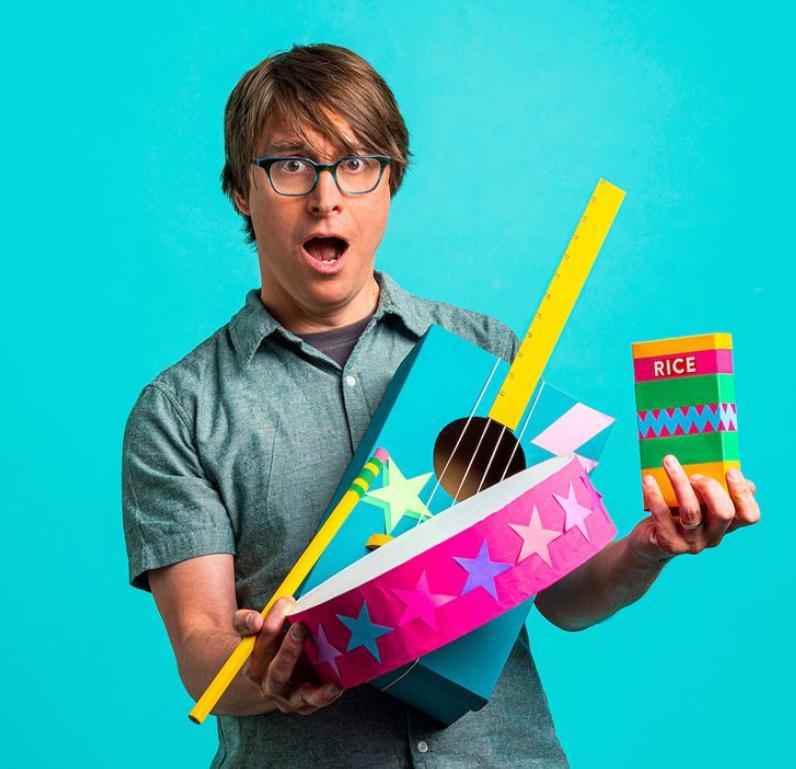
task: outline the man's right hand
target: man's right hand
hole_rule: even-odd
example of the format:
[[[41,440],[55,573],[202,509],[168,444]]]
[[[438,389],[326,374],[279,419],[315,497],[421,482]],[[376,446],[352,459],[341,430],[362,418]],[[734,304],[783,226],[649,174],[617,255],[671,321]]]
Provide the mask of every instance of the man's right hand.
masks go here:
[[[308,715],[338,699],[344,690],[336,684],[320,684],[315,680],[311,680],[311,669],[302,656],[304,643],[307,637],[307,630],[301,623],[293,624],[288,632],[283,631],[286,612],[296,603],[293,598],[286,597],[278,600],[264,619],[260,612],[244,609],[236,611],[233,616],[233,628],[242,636],[257,635],[254,649],[245,669],[245,675],[259,687],[265,699],[271,701],[281,712]]]

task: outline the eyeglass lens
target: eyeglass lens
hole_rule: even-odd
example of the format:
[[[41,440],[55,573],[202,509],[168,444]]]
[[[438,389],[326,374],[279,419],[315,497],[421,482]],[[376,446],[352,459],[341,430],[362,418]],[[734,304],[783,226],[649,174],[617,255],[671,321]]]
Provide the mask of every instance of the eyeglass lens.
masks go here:
[[[336,172],[338,185],[344,193],[361,193],[371,191],[378,182],[382,167],[377,159],[358,156],[352,156],[342,160],[337,167]],[[277,192],[285,194],[304,194],[310,191],[315,181],[315,169],[308,161],[298,158],[286,158],[271,164],[270,171],[271,180]]]

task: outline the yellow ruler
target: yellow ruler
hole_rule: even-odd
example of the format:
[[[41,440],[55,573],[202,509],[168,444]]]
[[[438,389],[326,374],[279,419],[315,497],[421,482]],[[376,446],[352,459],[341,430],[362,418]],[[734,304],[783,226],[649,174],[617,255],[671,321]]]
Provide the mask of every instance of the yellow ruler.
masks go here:
[[[516,429],[590,271],[625,196],[625,191],[601,178],[598,182],[527,332],[525,337],[494,402],[488,416],[512,430]]]

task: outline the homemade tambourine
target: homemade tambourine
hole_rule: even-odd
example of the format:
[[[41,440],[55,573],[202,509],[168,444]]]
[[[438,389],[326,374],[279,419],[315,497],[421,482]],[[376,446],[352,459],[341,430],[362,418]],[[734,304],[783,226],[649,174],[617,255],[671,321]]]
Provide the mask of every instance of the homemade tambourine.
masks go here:
[[[302,622],[311,633],[305,649],[320,679],[349,688],[374,679],[438,649],[511,610],[588,560],[614,538],[617,531],[583,466],[574,455],[552,458],[510,477],[422,523],[349,566],[302,596],[289,614],[289,622]]]

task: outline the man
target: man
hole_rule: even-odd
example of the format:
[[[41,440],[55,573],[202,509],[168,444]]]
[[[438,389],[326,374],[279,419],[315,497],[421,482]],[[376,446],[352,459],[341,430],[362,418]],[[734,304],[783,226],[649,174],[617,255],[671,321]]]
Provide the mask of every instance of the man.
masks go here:
[[[357,54],[335,46],[316,44],[267,58],[243,77],[230,96],[225,115],[226,164],[221,179],[256,245],[262,281],[231,321],[144,388],[129,417],[124,444],[123,505],[131,584],[152,591],[170,638],[182,680],[196,699],[243,635],[257,634],[254,654],[216,707],[220,743],[213,767],[546,767],[567,767],[531,655],[518,640],[489,704],[446,728],[370,685],[346,691],[318,684],[301,655],[307,632],[299,625],[284,633],[284,616],[293,598],[282,598],[264,620],[259,612],[310,539],[396,367],[434,322],[511,361],[519,341],[506,326],[485,315],[408,295],[387,275],[375,270],[375,254],[386,230],[391,198],[399,189],[409,158],[408,133],[389,87]],[[728,495],[714,479],[687,477],[673,456],[666,465],[680,502],[680,518],[671,515],[654,480],[643,488],[649,517],[578,570],[538,595],[535,605],[554,624],[572,631],[595,624],[641,596],[673,556],[717,545],[726,532],[759,519],[753,483],[730,474]]]

